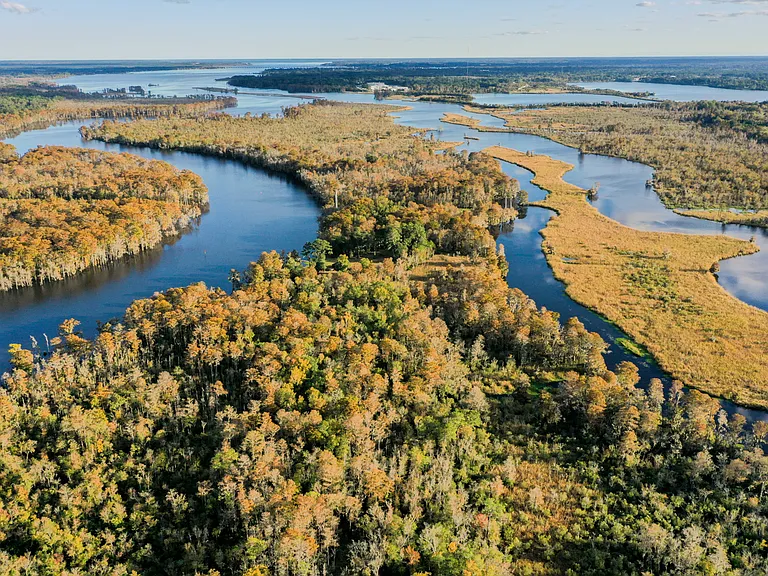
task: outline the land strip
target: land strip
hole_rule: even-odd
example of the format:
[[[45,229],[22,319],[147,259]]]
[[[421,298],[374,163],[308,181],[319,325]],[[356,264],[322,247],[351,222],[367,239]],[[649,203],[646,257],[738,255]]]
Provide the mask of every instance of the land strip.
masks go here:
[[[545,200],[536,204],[554,210],[557,214],[543,231],[543,249],[556,278],[564,282],[569,296],[605,316],[646,348],[673,377],[713,395],[724,397],[745,405],[768,407],[768,390],[764,384],[768,379],[768,314],[735,299],[719,286],[711,270],[722,259],[753,253],[758,250],[756,245],[725,236],[698,236],[640,231],[626,227],[602,215],[585,201],[586,191],[564,181],[562,177],[573,166],[546,156],[531,156],[508,148],[492,147],[484,151],[497,158],[520,166],[535,173],[534,183],[551,192]]]
[[[237,100],[231,97],[167,98],[147,98],[92,96],[75,91],[48,85],[35,84],[31,86],[12,86],[0,90],[0,140],[28,130],[41,129],[54,124],[70,121],[105,118],[118,119],[158,118],[176,116],[194,116],[208,113],[237,105]]]

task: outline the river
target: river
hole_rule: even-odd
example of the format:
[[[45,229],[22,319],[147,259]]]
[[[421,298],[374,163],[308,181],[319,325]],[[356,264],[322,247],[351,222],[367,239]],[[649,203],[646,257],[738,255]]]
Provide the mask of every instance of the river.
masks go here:
[[[265,250],[296,250],[316,235],[319,209],[302,188],[289,180],[232,162],[177,152],[167,152],[81,141],[78,130],[81,123],[71,123],[26,133],[7,141],[23,152],[37,145],[85,146],[102,150],[124,151],[166,161],[198,173],[209,187],[210,211],[202,216],[199,226],[175,242],[135,258],[61,282],[0,294],[0,350],[6,350],[11,341],[28,345],[30,334],[43,343],[43,334],[54,335],[59,322],[69,317],[79,318],[85,333],[92,336],[99,322],[119,317],[131,301],[171,287],[201,281],[210,286],[226,287],[228,270],[243,268]],[[569,182],[587,188],[601,181],[600,196],[594,203],[601,212],[625,224],[641,229],[712,234],[726,233],[746,239],[757,233],[759,242],[768,247],[768,235],[743,226],[729,226],[677,216],[662,205],[655,193],[644,186],[653,173],[650,167],[620,159],[580,153],[576,150],[536,136],[507,133],[484,133],[439,121],[446,112],[465,113],[455,104],[408,102],[412,109],[395,113],[398,122],[410,126],[435,129],[435,136],[448,141],[462,141],[465,133],[477,138],[461,146],[473,152],[497,144],[521,150],[529,150],[572,163],[576,167],[565,176]],[[626,359],[637,363],[643,379],[665,376],[654,363],[629,354],[615,342],[625,335],[610,323],[568,298],[561,283],[554,279],[541,250],[541,231],[552,214],[542,208],[530,208],[525,218],[515,221],[514,230],[499,237],[510,264],[508,283],[532,296],[540,306],[558,312],[563,320],[576,315],[589,330],[597,332],[610,344],[606,362],[611,369]],[[720,281],[728,291],[753,305],[768,309],[768,249],[755,255],[722,262]],[[234,73],[230,68],[221,70],[154,72],[151,80],[168,95],[192,94],[200,79],[211,80]],[[239,105],[229,113],[277,113],[298,101],[290,95],[276,95],[273,89],[268,96],[238,95]],[[144,73],[102,76],[69,77],[60,82],[95,89],[149,83]],[[532,200],[543,198],[546,193],[531,183],[531,173],[502,162],[503,171],[520,181]],[[369,94],[325,94],[317,96],[346,101],[373,102]],[[764,412],[745,409],[723,402],[729,412],[741,412],[751,420],[768,418]],[[469,114],[488,126],[500,126],[502,121],[489,116]],[[519,103],[541,103],[540,95],[532,95],[528,102],[515,95]],[[548,102],[559,101],[561,95],[552,95]]]

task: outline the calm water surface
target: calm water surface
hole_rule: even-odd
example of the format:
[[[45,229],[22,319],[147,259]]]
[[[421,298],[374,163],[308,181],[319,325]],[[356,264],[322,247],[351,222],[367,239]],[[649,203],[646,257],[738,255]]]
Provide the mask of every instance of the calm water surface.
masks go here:
[[[282,68],[313,67],[324,63],[316,60],[255,60],[244,62],[245,66],[191,70],[173,70],[91,75],[76,75],[56,80],[59,85],[74,85],[86,92],[101,91],[105,89],[126,89],[132,85],[139,85],[154,95],[167,96],[181,96],[204,93],[194,89],[211,87],[230,88],[225,83],[216,80],[232,76],[256,74],[268,68]]]
[[[478,104],[493,105],[515,106],[549,104],[553,103],[586,104],[612,103],[635,104],[641,103],[644,101],[625,97],[594,94],[570,93],[564,94],[474,94],[473,97]]]
[[[696,86],[637,82],[596,82],[592,83],[579,83],[578,86],[588,89],[609,90],[614,90],[622,92],[652,92],[656,98],[665,100],[686,101],[706,100],[729,101],[759,102],[768,101],[768,91],[738,90]]]
[[[82,319],[88,333],[93,333],[97,322],[119,316],[131,301],[170,287],[201,281],[217,286],[225,286],[228,269],[242,268],[266,249],[297,249],[316,235],[318,209],[301,188],[283,179],[230,162],[191,155],[112,146],[92,141],[84,145],[105,150],[124,150],[150,158],[158,158],[200,174],[210,189],[211,210],[202,217],[199,228],[172,244],[104,270],[88,273],[66,282],[0,295],[0,349],[10,342],[27,343],[28,335],[53,334],[60,320],[71,317]],[[650,167],[620,159],[581,154],[576,150],[539,137],[508,133],[485,133],[439,122],[445,112],[464,112],[454,104],[410,102],[411,110],[395,112],[399,124],[434,130],[434,136],[447,141],[461,141],[469,133],[480,140],[469,140],[461,147],[473,152],[494,144],[548,155],[575,165],[565,179],[583,188],[601,182],[600,194],[594,205],[604,214],[637,229],[709,234],[727,233],[745,239],[757,234],[757,242],[768,247],[768,234],[740,226],[728,226],[677,216],[662,205],[654,191],[644,185],[653,173]],[[531,295],[539,305],[559,313],[563,320],[577,315],[589,330],[597,332],[610,344],[606,360],[610,368],[627,359],[639,365],[643,379],[665,376],[656,365],[628,354],[615,341],[624,335],[612,325],[566,296],[563,285],[554,279],[541,250],[541,231],[552,214],[541,208],[530,208],[525,218],[515,222],[514,230],[499,237],[510,263],[509,284]],[[154,82],[148,79],[149,73],[63,78],[62,84],[78,84],[90,90],[158,82],[166,95],[189,95],[197,85],[214,85],[215,79],[236,72],[227,70],[152,73]],[[722,262],[720,283],[733,294],[754,305],[768,309],[768,250],[756,255]],[[21,135],[10,141],[22,151],[41,144],[81,145],[76,123]],[[295,104],[297,99],[271,91],[269,96],[238,95],[239,106],[229,113],[279,113],[283,107]],[[503,171],[518,179],[532,200],[543,198],[546,193],[531,183],[531,173],[502,162]],[[371,94],[326,94],[317,96],[352,102],[374,102]],[[724,402],[726,409],[741,412],[751,419],[768,419],[766,413],[743,409]],[[540,104],[542,95],[515,95],[516,104]],[[501,126],[503,121],[486,115],[471,115],[487,126]]]

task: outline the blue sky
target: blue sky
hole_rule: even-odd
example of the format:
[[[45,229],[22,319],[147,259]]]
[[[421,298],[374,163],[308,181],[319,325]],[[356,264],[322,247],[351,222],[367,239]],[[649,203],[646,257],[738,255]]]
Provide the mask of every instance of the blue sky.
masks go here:
[[[768,0],[601,0],[581,1],[555,0],[391,0],[386,2],[373,0],[0,0],[0,59],[222,58],[357,57],[486,57],[676,55],[768,55]]]

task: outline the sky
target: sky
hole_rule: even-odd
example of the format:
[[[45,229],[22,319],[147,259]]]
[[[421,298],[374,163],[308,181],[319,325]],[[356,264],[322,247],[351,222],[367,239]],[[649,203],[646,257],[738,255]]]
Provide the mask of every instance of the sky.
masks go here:
[[[318,58],[493,57],[718,55],[768,55],[768,0],[597,0],[585,1],[551,0],[205,0],[0,0],[0,60],[27,59],[198,59]]]

